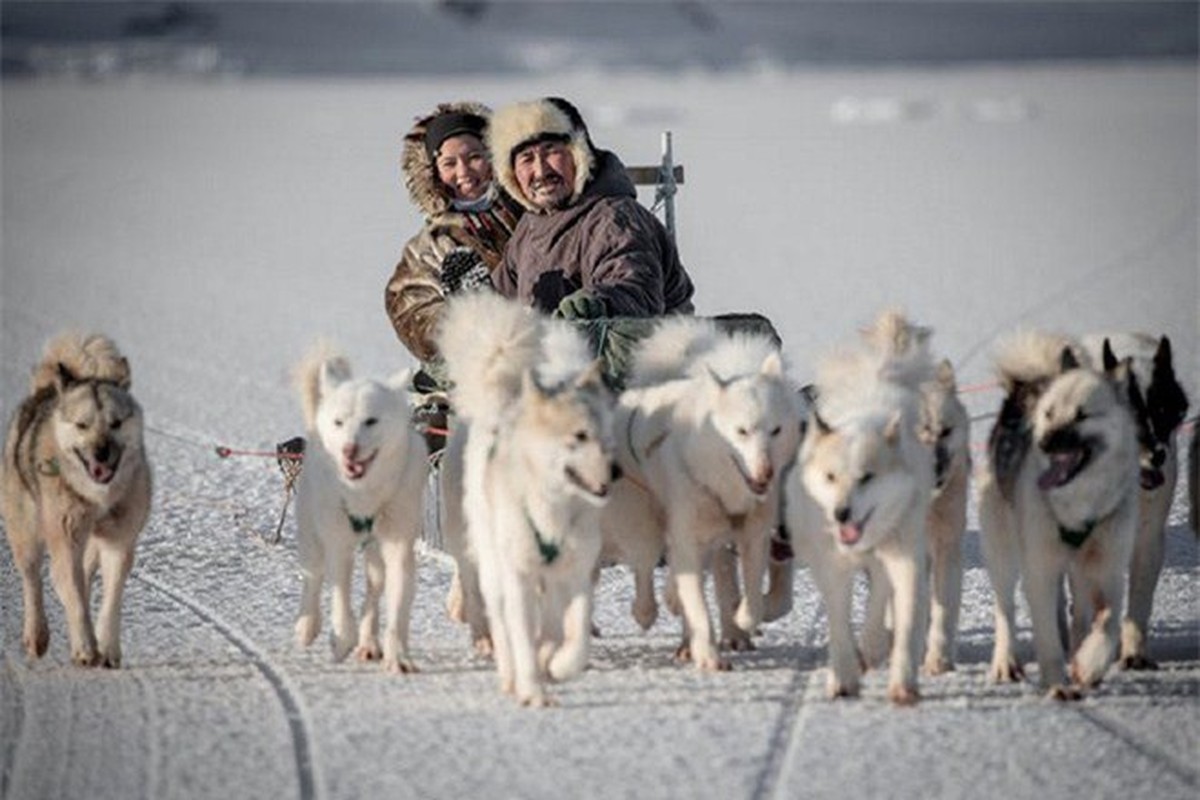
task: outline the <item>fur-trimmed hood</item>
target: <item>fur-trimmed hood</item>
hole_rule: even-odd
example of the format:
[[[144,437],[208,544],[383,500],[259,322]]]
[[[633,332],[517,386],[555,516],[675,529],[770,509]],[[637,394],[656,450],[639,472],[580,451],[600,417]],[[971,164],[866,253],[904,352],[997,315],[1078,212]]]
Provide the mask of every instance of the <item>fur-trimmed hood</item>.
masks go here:
[[[404,138],[401,159],[401,168],[404,181],[412,201],[421,211],[426,218],[431,218],[451,210],[451,199],[437,177],[436,166],[426,150],[425,139],[427,127],[434,118],[450,112],[475,114],[489,120],[492,111],[486,106],[472,100],[439,104],[434,110],[418,119]]]
[[[512,104],[501,109],[492,116],[487,136],[489,149],[492,153],[495,176],[501,187],[528,210],[538,212],[542,211],[524,196],[516,179],[513,167],[513,153],[521,145],[547,135],[565,136],[576,167],[575,183],[570,202],[577,200],[592,177],[596,158],[587,130],[577,112],[572,115],[567,109],[575,110],[568,103],[549,98],[542,98],[537,100]]]

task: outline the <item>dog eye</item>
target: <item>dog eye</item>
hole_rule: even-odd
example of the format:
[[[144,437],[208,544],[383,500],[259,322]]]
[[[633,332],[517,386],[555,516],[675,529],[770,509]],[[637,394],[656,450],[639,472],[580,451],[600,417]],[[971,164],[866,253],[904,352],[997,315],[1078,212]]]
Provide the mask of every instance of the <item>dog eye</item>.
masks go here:
[[[339,418],[335,418],[333,421],[334,426],[338,428],[344,427],[343,426],[343,422],[344,421]]]
[[[738,436],[743,437],[743,438],[749,436],[749,432],[747,428],[743,427],[738,427],[736,431]]]
[[[584,443],[588,442],[590,438],[589,433],[585,430],[578,430],[574,435],[575,442],[580,443]]]
[[[75,422],[75,426],[78,430],[85,431],[88,429],[88,423],[81,421]]]
[[[827,482],[832,484],[836,482],[836,477],[834,473],[828,472],[825,477]]]
[[[779,435],[782,430],[782,426],[776,426],[771,430],[770,435],[771,437],[775,437]]]
[[[861,477],[859,481],[860,485],[864,485],[870,482],[874,478],[874,474],[871,472],[865,472]]]
[[[952,435],[953,429],[949,427],[945,427],[940,432],[939,437],[943,439],[948,438]]]
[[[110,427],[111,430],[119,430],[123,424],[123,420],[120,419],[116,419],[111,422]]]
[[[1077,410],[1075,417],[1075,422],[1078,423],[1087,420],[1089,416],[1082,407]]]
[[[378,421],[378,419],[374,417],[370,417],[365,420],[364,425],[368,427],[374,426]]]

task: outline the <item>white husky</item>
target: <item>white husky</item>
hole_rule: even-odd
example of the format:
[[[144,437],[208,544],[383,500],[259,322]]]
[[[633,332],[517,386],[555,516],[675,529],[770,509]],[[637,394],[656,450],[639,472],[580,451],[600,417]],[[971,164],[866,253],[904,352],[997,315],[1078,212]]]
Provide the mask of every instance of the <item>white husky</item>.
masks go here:
[[[543,706],[554,702],[544,689],[544,679],[564,680],[577,675],[587,667],[591,629],[592,577],[601,547],[599,515],[612,486],[612,398],[582,336],[571,326],[538,315],[496,294],[478,293],[457,297],[448,304],[438,340],[454,385],[453,404],[467,427],[463,464],[463,505],[468,544],[476,561],[502,692],[513,693],[522,705]]]
[[[422,501],[427,469],[424,440],[411,426],[407,396],[408,372],[402,372],[384,381],[353,377],[347,360],[319,346],[299,366],[296,377],[310,443],[297,489],[298,553],[304,581],[295,633],[300,646],[310,645],[321,627],[321,588],[327,574],[332,586],[332,644],[334,659],[341,660],[352,651],[362,660],[382,659],[386,670],[405,673],[417,670],[409,654],[409,624],[416,585],[414,548],[422,522]],[[356,550],[363,551],[367,586],[356,637],[351,597],[352,577]],[[381,652],[378,607],[381,594],[385,595],[387,624]]]
[[[851,606],[854,575],[865,568],[886,579],[887,587],[872,587],[879,608],[890,601],[894,630],[887,696],[899,705],[918,701],[917,667],[922,653],[928,593],[926,574],[926,527],[934,481],[932,451],[917,437],[920,420],[920,386],[933,371],[924,336],[913,339],[915,330],[899,313],[887,312],[878,319],[865,345],[835,353],[818,365],[817,402],[799,454],[798,468],[792,471],[785,489],[786,518],[798,556],[808,563],[825,600],[829,621],[830,672],[828,690],[832,697],[857,695],[861,668],[852,633]]]
[[[771,340],[762,336],[720,333],[712,322],[691,317],[667,320],[641,345],[627,389],[619,398],[615,430],[622,474],[603,521],[607,553],[634,568],[637,584],[634,617],[647,627],[658,613],[652,591],[652,572],[665,547],[673,590],[684,620],[684,641],[678,656],[691,659],[702,671],[729,668],[715,646],[703,585],[705,565],[719,546],[736,545],[746,590],[735,615],[723,608],[723,638],[731,643],[746,642],[763,617],[763,580],[770,534],[777,527],[781,475],[796,453],[799,435],[798,397],[786,377],[781,354]]]
[[[1064,577],[1069,583],[1078,626],[1071,648],[1070,681],[1081,687],[1099,682],[1116,655],[1123,600],[1124,574],[1132,549],[1138,518],[1138,474],[1136,433],[1128,404],[1127,366],[1123,364],[1104,374],[1093,369],[1077,343],[1062,336],[1024,331],[1001,343],[996,352],[996,368],[1007,395],[990,438],[988,463],[980,482],[981,538],[996,597],[996,635],[991,674],[995,680],[1012,680],[1022,673],[1014,651],[1014,590],[1019,572],[1029,606],[1041,683],[1054,698],[1073,699],[1080,695],[1076,686],[1068,686],[1058,612]]]

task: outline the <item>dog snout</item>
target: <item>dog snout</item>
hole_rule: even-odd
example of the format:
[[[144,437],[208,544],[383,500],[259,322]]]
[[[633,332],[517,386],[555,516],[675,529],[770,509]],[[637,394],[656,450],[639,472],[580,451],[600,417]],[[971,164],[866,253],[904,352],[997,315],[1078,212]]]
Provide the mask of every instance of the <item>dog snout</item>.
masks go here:
[[[357,459],[359,449],[356,442],[349,442],[342,447],[342,454],[345,459],[353,461]]]
[[[610,479],[613,483],[619,480],[624,476],[624,471],[617,462],[611,462]]]
[[[851,519],[851,512],[849,506],[840,506],[835,509],[834,516],[836,521],[840,524],[845,524]]]

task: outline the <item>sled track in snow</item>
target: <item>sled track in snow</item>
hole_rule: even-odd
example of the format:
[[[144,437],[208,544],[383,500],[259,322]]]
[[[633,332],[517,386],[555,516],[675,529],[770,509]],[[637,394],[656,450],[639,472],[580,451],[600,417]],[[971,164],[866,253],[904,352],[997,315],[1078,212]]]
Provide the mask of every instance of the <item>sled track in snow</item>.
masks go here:
[[[132,578],[183,606],[209,624],[250,659],[251,663],[266,679],[284,708],[292,740],[297,770],[300,800],[319,800],[324,794],[313,752],[309,723],[298,693],[292,686],[285,673],[274,665],[268,655],[259,648],[247,637],[213,611],[189,596],[152,577],[134,571]]]

